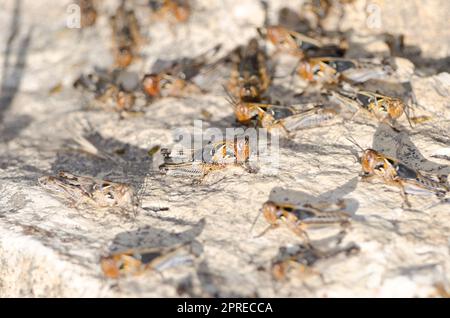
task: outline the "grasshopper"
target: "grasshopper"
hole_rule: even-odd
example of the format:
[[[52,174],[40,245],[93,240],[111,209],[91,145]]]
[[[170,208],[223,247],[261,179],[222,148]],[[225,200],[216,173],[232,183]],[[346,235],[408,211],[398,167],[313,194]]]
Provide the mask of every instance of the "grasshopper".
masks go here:
[[[339,46],[332,44],[325,44],[321,41],[279,25],[275,25],[273,26],[261,27],[257,29],[260,36],[273,44],[278,52],[284,52],[302,59],[309,57],[327,56],[334,57],[341,57],[345,53],[345,49]]]
[[[101,257],[100,263],[102,271],[106,277],[116,279],[125,276],[133,276],[140,275],[146,272],[153,271],[158,271],[188,263],[192,263],[193,259],[191,252],[187,250],[187,244],[181,244],[173,247],[149,248],[136,248],[120,252],[116,252],[106,256]]]
[[[73,86],[76,88],[80,88],[94,94],[95,101],[99,106],[108,110],[112,110],[120,113],[125,112],[132,112],[136,101],[136,94],[131,91],[125,90],[122,86],[117,84],[113,74],[104,74],[100,72],[97,72],[86,75],[82,75],[74,82]]]
[[[210,60],[217,54],[221,47],[221,45],[216,45],[215,47],[194,58],[183,58],[179,60],[170,62],[166,67],[156,72],[152,72],[144,75],[142,82],[142,88],[146,95],[151,98],[164,97],[170,96],[173,97],[181,97],[196,93],[201,93],[202,89],[192,82],[193,78],[201,73],[204,68],[210,68],[216,64]]]
[[[140,33],[140,29],[138,21],[133,10],[126,10],[124,1],[117,9],[115,15],[110,18],[110,22],[113,36],[113,49],[116,67],[124,68],[131,64],[134,59],[137,55],[138,48],[141,44],[143,42]]]
[[[97,17],[97,11],[94,4],[95,0],[79,0],[78,2],[81,12],[81,27],[89,27],[95,24]]]
[[[163,19],[168,18],[177,22],[182,23],[187,22],[190,16],[191,12],[191,6],[189,0],[150,0],[149,4],[154,16]]]
[[[325,29],[323,24],[326,19],[330,16],[333,11],[338,11],[339,13],[340,19],[342,19],[344,12],[343,6],[350,4],[355,2],[355,0],[308,0],[303,3],[302,7],[302,11],[307,12],[311,12],[315,16],[316,24],[319,29],[323,31]]]
[[[378,178],[387,184],[396,186],[401,189],[401,193],[407,205],[412,206],[407,199],[407,194],[434,194],[439,197],[444,197],[450,190],[450,188],[444,177],[440,177],[438,181],[413,169],[400,162],[399,160],[388,157],[383,154],[372,149],[365,149],[361,157],[362,175],[363,180],[369,180],[373,178]]]
[[[263,95],[269,87],[271,80],[268,72],[267,63],[267,57],[264,51],[260,47],[257,40],[255,38],[250,40],[247,46],[237,48],[232,54],[233,67],[230,80],[228,84],[228,90],[237,98],[241,101],[250,102],[261,102]]]
[[[300,62],[297,72],[301,78],[311,82],[331,84],[338,84],[341,80],[345,80],[353,82],[364,82],[373,79],[383,78],[392,75],[394,72],[394,66],[390,65],[387,61],[381,61],[362,59],[358,60],[334,57],[313,57]]]
[[[163,171],[177,175],[196,175],[200,177],[204,177],[211,171],[223,169],[230,165],[238,165],[243,166],[248,172],[253,172],[253,170],[249,165],[250,154],[251,154],[249,139],[247,138],[231,140],[225,140],[211,143],[200,150],[202,152],[198,155],[195,155],[193,151],[194,158],[187,161],[178,162],[174,162],[172,158],[166,156],[165,161],[159,168]],[[200,160],[196,160],[196,157],[200,157]]]
[[[324,259],[331,258],[343,253],[347,256],[353,255],[359,252],[360,250],[359,246],[351,242],[348,246],[341,248],[336,248],[326,251],[320,250],[309,243],[304,244],[299,244],[289,248],[287,247],[280,247],[278,254],[276,256],[272,261],[271,268],[272,275],[275,279],[280,281],[286,279],[288,274],[293,270],[297,270],[303,273],[315,273],[312,268],[316,262]]]
[[[133,188],[127,184],[98,179],[87,176],[80,176],[63,171],[60,171],[57,176],[43,176],[38,179],[38,183],[45,189],[58,198],[69,203],[70,207],[83,208],[111,208],[128,211],[136,212],[140,205],[139,200]]]
[[[362,168],[361,179],[367,181],[375,178],[382,180],[385,184],[395,186],[401,189],[401,194],[406,205],[410,207],[411,205],[407,198],[407,194],[426,195],[433,194],[442,199],[450,190],[450,186],[446,176],[440,176],[436,179],[430,176],[427,176],[416,170],[409,167],[398,160],[387,156],[373,149],[364,149],[358,145],[355,141],[348,139],[351,142],[359,147],[363,152],[360,160]]]
[[[335,122],[335,119],[337,119],[338,111],[337,107],[326,107],[322,104],[308,104],[291,106],[287,106],[259,103],[238,101],[228,93],[227,100],[232,107],[234,111],[236,119],[240,124],[249,125],[255,118],[258,127],[265,128],[269,130],[276,128],[280,128],[289,135],[296,131],[330,124]]]
[[[306,232],[306,228],[316,225],[316,226],[334,224],[348,225],[351,215],[346,210],[346,203],[342,200],[340,200],[335,203],[319,202],[321,203],[295,205],[287,203],[279,203],[272,201],[268,201],[264,203],[260,213],[262,213],[266,220],[270,225],[259,235],[263,234],[270,229],[275,228],[282,224],[286,226],[297,235],[302,237],[309,241],[309,238]],[[254,224],[256,223],[256,218]]]
[[[355,103],[358,105],[359,109],[366,111],[376,118],[380,122],[386,122],[391,125],[400,117],[405,113],[409,122],[409,118],[405,112],[407,105],[400,99],[379,94],[374,92],[367,91],[349,92],[341,90],[332,93],[336,98],[346,104]]]

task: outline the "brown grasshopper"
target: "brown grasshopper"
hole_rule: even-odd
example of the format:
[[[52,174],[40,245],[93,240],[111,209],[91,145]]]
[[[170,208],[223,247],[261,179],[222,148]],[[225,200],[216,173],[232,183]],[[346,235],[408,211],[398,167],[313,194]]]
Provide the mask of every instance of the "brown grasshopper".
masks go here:
[[[165,161],[160,167],[161,171],[169,172],[175,175],[195,175],[200,177],[204,177],[211,171],[223,169],[228,166],[233,165],[238,165],[243,167],[250,172],[254,172],[252,168],[249,165],[250,154],[251,154],[249,139],[247,137],[234,140],[225,140],[217,142],[213,142],[201,149],[200,160],[196,160],[196,156],[193,152],[194,158],[191,160],[178,162],[174,162],[172,158],[166,156]]]
[[[349,92],[341,90],[332,93],[337,99],[347,104],[352,103],[356,103],[360,110],[365,110],[381,122],[386,122],[391,125],[400,117],[405,113],[409,122],[409,117],[407,116],[405,111],[407,106],[401,99],[383,95],[373,92],[367,91]]]
[[[247,46],[237,48],[232,54],[233,67],[230,80],[228,84],[228,89],[232,94],[234,96],[241,101],[250,102],[261,102],[263,95],[269,87],[271,80],[268,72],[267,63],[267,58],[265,52],[260,47],[256,39],[251,39]]]
[[[187,244],[182,244],[172,247],[150,248],[140,248],[132,249],[120,252],[116,252],[106,256],[101,257],[100,263],[102,271],[106,277],[116,279],[120,277],[141,275],[146,272],[155,271],[159,272],[165,269],[188,263],[192,263],[193,257],[189,251],[187,251]]]
[[[330,84],[338,84],[341,80],[345,80],[353,82],[364,82],[370,79],[375,79],[389,76],[394,73],[394,67],[385,61],[367,60],[360,60],[332,57],[315,57],[301,61],[297,71],[300,77],[310,82]]]
[[[337,119],[338,111],[337,107],[326,107],[322,104],[310,104],[287,106],[240,101],[228,94],[227,100],[232,107],[234,111],[236,119],[240,124],[249,125],[255,118],[258,127],[265,128],[269,130],[280,128],[289,135],[299,130],[311,128],[326,125],[333,123]]]
[[[355,0],[309,0],[304,2],[302,7],[302,11],[307,12],[311,12],[315,16],[316,24],[319,29],[323,31],[325,29],[323,23],[330,15],[334,8],[338,8],[340,12],[339,14],[342,19],[343,13],[344,15],[343,9],[343,5],[351,4],[355,2]]]
[[[81,27],[89,27],[95,24],[97,17],[97,11],[94,4],[95,0],[79,0],[78,2],[81,12]]]
[[[87,75],[82,75],[74,82],[73,86],[76,88],[80,88],[94,94],[95,102],[94,104],[107,110],[112,110],[120,113],[127,112],[133,112],[134,106],[135,106],[136,96],[134,92],[126,90],[116,83],[113,74],[103,74],[99,72],[91,73]]]
[[[341,57],[345,52],[345,48],[331,44],[325,44],[321,41],[279,25],[275,25],[273,26],[261,27],[257,29],[260,36],[274,45],[278,52],[284,52],[302,59],[306,57],[331,56]]]
[[[58,198],[69,203],[70,207],[83,208],[89,207],[98,208],[116,208],[122,210],[136,212],[140,205],[139,200],[132,187],[127,184],[98,179],[87,176],[79,176],[64,171],[60,171],[57,176],[43,176],[38,179],[38,183],[45,189]]]
[[[142,38],[140,34],[140,27],[133,10],[126,10],[124,2],[123,1],[116,11],[115,15],[110,18],[110,23],[112,28],[113,40],[113,49],[116,67],[124,68],[131,64],[137,55],[138,53],[138,48],[142,42]]]
[[[192,82],[193,78],[201,73],[202,69],[213,66],[215,63],[211,62],[211,60],[217,53],[220,49],[222,45],[218,45],[195,58],[185,58],[171,62],[161,70],[146,74],[142,81],[142,87],[147,96],[152,98],[163,97],[181,97],[197,93],[202,93],[202,89]]]
[[[339,202],[334,203],[320,202],[322,203],[296,205],[285,203],[279,203],[271,201],[267,201],[263,205],[261,212],[270,226],[259,235],[264,234],[267,230],[278,227],[282,223],[297,235],[307,239],[309,242],[309,238],[306,232],[306,227],[317,225],[315,226],[334,224],[348,225],[351,215],[346,211],[346,203],[342,200],[337,201]]]
[[[336,248],[325,251],[318,249],[309,243],[295,245],[291,248],[285,247],[280,247],[278,254],[272,261],[271,268],[272,275],[275,279],[280,281],[285,280],[291,271],[296,270],[302,273],[316,273],[312,268],[317,262],[323,259],[331,258],[343,253],[347,256],[353,255],[359,252],[360,248],[356,244],[352,243],[345,247],[341,248]]]
[[[362,168],[362,172],[361,176],[363,180],[368,181],[375,178],[380,179],[386,184],[401,188],[401,194],[407,206],[411,206],[407,198],[407,194],[426,195],[433,194],[438,197],[442,198],[450,191],[450,187],[445,177],[441,176],[436,180],[430,176],[426,176],[420,172],[413,169],[407,166],[398,160],[389,157],[373,149],[364,149],[358,146],[363,152],[360,160]],[[355,142],[349,139],[353,143],[357,145]]]
[[[150,0],[149,3],[151,9],[155,17],[159,18],[164,19],[168,18],[176,22],[183,23],[187,22],[190,16],[191,12],[191,6],[189,0]]]

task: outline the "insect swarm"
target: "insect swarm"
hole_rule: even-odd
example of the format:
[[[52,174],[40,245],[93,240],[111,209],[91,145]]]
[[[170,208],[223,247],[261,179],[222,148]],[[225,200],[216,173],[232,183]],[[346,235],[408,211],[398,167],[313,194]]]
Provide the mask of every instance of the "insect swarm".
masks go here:
[[[130,65],[137,55],[138,48],[142,41],[139,24],[133,10],[126,10],[124,2],[117,8],[115,15],[110,18],[110,22],[112,30],[113,42],[113,53],[116,66],[120,68],[124,68]]]
[[[131,211],[135,213],[139,207],[140,203],[132,187],[127,184],[98,179],[87,176],[80,176],[63,171],[60,171],[57,176],[43,176],[38,179],[39,185],[56,197],[68,203],[71,207],[80,208],[109,208],[118,209],[124,211]]]
[[[261,212],[266,220],[271,225],[259,235],[264,234],[267,230],[275,228],[282,224],[284,225],[297,235],[301,237],[306,238],[309,242],[309,238],[306,232],[306,228],[313,226],[329,225],[332,224],[348,225],[351,215],[346,210],[346,204],[342,199],[335,203],[319,202],[321,203],[295,205],[284,203],[279,203],[272,201],[268,201],[264,203]]]
[[[186,251],[186,243],[179,246],[155,248],[134,248],[126,251],[116,252],[106,256],[101,257],[100,264],[104,275],[108,278],[116,279],[125,276],[135,276],[140,275],[146,272],[155,271],[161,271],[168,268],[192,262],[192,256],[190,251]]]
[[[323,259],[331,258],[343,253],[347,256],[353,255],[359,252],[360,248],[355,244],[351,243],[347,246],[342,248],[336,248],[325,251],[318,249],[309,243],[304,244],[299,244],[290,248],[286,247],[280,247],[279,251],[276,257],[272,260],[271,269],[272,276],[279,281],[285,280],[294,270],[302,274],[307,273],[318,274],[312,267],[319,261]]]

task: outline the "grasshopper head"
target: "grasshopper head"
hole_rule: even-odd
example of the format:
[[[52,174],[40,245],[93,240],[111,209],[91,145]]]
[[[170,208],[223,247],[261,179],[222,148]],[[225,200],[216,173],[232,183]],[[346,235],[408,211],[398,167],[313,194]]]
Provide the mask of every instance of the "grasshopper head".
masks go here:
[[[271,225],[276,224],[277,221],[280,217],[279,213],[279,209],[277,205],[273,202],[271,201],[267,201],[267,202],[263,204],[262,211],[263,214],[268,223],[273,224]]]
[[[152,97],[156,97],[160,96],[160,76],[157,74],[148,74],[144,76],[142,83],[143,89],[148,96]]]
[[[116,57],[116,60],[117,66],[124,68],[131,64],[133,58],[133,54],[131,48],[127,46],[121,46],[123,47],[119,47]]]
[[[390,118],[394,120],[398,118],[404,113],[405,107],[404,103],[400,99],[394,98],[389,98],[386,102],[387,107],[387,111],[390,117]]]
[[[384,168],[385,161],[385,157],[383,155],[372,149],[365,149],[361,158],[361,162],[363,173],[366,175],[370,175],[375,173],[375,171],[379,169],[379,168],[381,164]]]

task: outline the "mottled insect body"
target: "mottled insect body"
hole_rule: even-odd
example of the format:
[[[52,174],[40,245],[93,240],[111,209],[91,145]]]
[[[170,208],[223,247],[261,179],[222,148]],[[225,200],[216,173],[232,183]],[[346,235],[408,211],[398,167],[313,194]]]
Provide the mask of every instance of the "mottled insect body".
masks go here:
[[[202,177],[214,170],[219,170],[231,165],[240,165],[250,171],[253,171],[248,165],[251,153],[249,138],[238,138],[234,140],[225,140],[208,144],[201,149],[196,151],[190,151],[190,157],[180,162],[175,162],[170,156],[166,156],[165,161],[160,167],[161,170],[173,175],[189,175]]]
[[[45,189],[58,198],[69,203],[71,207],[82,208],[115,208],[136,213],[141,204],[133,188],[127,184],[98,179],[86,176],[80,176],[62,171],[56,176],[43,176],[38,179],[39,184]]]

